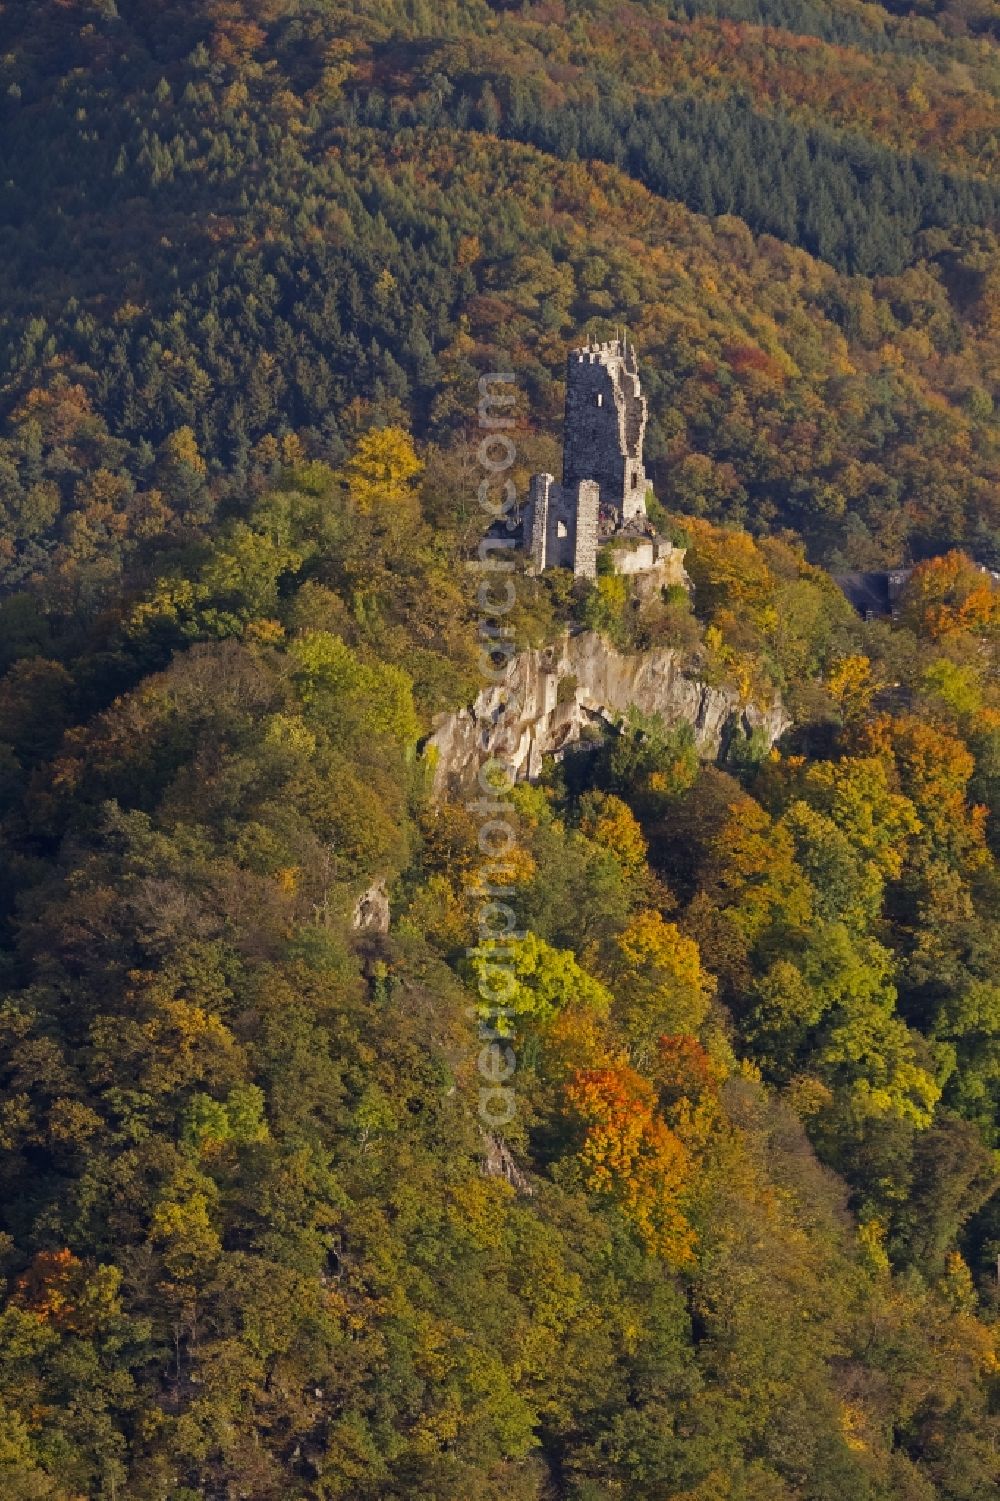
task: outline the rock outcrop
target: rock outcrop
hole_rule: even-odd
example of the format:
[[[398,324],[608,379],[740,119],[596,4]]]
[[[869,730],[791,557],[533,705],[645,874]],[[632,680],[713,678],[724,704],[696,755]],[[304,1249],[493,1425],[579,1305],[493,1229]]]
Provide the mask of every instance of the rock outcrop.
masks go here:
[[[358,899],[352,917],[352,928],[359,931],[385,933],[389,931],[391,919],[390,903],[385,879],[380,879],[372,884]]]
[[[772,745],[791,723],[779,701],[764,710],[742,701],[734,690],[706,685],[686,675],[679,652],[664,648],[623,655],[593,631],[567,633],[556,646],[520,653],[510,662],[503,684],[481,691],[472,707],[440,717],[426,745],[434,757],[435,793],[456,796],[474,788],[480,766],[494,756],[508,763],[518,781],[538,776],[545,755],[558,754],[580,739],[586,728],[614,724],[633,706],[647,714],[658,714],[668,726],[691,723],[699,753],[706,759],[722,760],[735,735],[760,731]]]

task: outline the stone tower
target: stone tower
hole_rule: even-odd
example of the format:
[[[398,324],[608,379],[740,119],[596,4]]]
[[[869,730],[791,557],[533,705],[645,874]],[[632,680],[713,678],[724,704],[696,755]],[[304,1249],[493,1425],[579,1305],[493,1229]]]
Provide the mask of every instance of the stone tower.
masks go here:
[[[580,577],[596,577],[598,543],[624,529],[641,533],[646,527],[646,481],[642,453],[648,406],[641,389],[634,347],[617,340],[577,348],[568,355],[564,432],[563,476],[561,485],[550,474],[533,475],[524,520],[524,541],[536,569],[567,567]]]
[[[614,510],[619,526],[645,516],[646,479],[642,455],[648,404],[641,390],[635,351],[626,341],[614,341],[573,350],[568,357],[564,434],[563,487],[572,490],[583,480],[595,480],[599,487],[602,510]]]

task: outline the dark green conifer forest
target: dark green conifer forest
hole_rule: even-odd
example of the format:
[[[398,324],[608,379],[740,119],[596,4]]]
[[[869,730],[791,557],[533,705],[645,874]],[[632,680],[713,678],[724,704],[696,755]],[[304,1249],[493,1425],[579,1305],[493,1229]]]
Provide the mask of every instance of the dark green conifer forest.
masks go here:
[[[1000,568],[1000,27],[992,0],[4,0],[0,39],[0,1501],[994,1501],[1000,1488],[1000,599],[988,570]],[[642,592],[603,565],[595,582],[517,567],[511,642],[526,651],[589,629],[609,654],[670,653],[680,680],[788,725],[778,738],[738,732],[707,756],[690,723],[632,712],[593,731],[505,797],[518,837],[499,874],[517,918],[505,1021],[482,1011],[482,819],[467,798],[442,795],[427,737],[485,686],[477,582],[480,377],[512,375],[516,486],[558,465],[567,350],[628,328],[650,404],[646,452],[658,527],[682,546],[691,587]],[[862,620],[831,575],[912,567],[893,617]],[[489,1128],[479,1112],[484,1048],[493,1065],[513,1057],[516,1112]],[[385,892],[392,922],[356,927],[359,897]]]

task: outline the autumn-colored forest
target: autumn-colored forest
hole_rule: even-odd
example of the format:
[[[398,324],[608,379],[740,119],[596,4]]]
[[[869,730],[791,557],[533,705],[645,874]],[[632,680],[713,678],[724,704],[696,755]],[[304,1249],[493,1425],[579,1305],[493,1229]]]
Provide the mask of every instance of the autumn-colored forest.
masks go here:
[[[1000,598],[984,569],[1000,567],[999,33],[990,0],[543,0],[6,0],[0,32],[0,1498],[18,1501],[993,1501],[1000,1484]],[[700,761],[691,732],[633,712],[510,794],[520,841],[502,876],[521,921],[501,1048],[515,1051],[517,1115],[489,1140],[478,1118],[479,845],[475,811],[433,797],[427,731],[481,686],[475,598],[463,565],[479,541],[478,377],[514,373],[518,481],[557,464],[566,348],[619,325],[632,331],[651,408],[647,447],[658,525],[684,546],[691,586],[638,597],[622,577],[517,576],[516,642],[536,646],[585,626],[621,650],[672,649],[685,675],[763,707],[780,698],[792,726],[776,745],[736,735],[720,765]],[[830,573],[913,564],[895,619],[862,622]],[[379,880],[390,893],[388,933],[352,928],[358,895]]]

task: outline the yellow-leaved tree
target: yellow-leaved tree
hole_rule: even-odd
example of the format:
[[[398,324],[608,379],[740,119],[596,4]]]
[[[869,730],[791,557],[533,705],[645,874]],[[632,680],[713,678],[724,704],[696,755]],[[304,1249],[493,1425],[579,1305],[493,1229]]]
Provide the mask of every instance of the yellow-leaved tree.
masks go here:
[[[702,968],[698,944],[654,910],[637,913],[616,940],[618,952],[615,974],[616,1012],[629,1039],[639,1051],[652,1046],[659,1034],[695,1033],[706,1016],[715,984]]]
[[[363,514],[380,514],[415,520],[420,513],[414,483],[423,470],[423,463],[417,455],[410,435],[397,425],[381,428],[372,428],[358,439],[341,473],[341,478],[346,487],[350,504]]]

